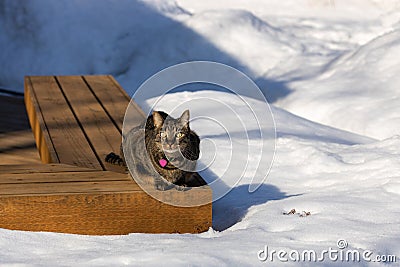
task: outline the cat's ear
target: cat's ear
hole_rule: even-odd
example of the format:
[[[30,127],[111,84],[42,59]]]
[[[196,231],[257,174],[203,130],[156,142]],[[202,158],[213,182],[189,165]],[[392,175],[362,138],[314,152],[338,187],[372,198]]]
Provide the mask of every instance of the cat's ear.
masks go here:
[[[161,115],[156,111],[153,111],[152,116],[153,114],[153,122],[155,127],[157,128],[161,128],[163,124],[163,119]]]
[[[181,116],[179,120],[182,125],[184,126],[188,125],[190,117],[190,113],[188,109],[184,111]]]

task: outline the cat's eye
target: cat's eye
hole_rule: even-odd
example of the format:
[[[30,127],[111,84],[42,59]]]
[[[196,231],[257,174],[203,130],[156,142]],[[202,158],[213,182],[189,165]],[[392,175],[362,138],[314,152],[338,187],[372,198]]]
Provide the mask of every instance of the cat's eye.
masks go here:
[[[176,135],[177,138],[181,138],[185,135],[183,133],[179,132],[176,134]]]
[[[160,132],[160,134],[159,134],[161,138],[165,138],[166,137],[166,133],[164,132]]]

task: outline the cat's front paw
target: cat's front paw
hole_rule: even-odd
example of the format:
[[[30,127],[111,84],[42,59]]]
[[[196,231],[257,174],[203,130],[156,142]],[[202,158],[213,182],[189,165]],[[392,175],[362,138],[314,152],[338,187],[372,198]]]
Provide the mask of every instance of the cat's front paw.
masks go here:
[[[170,185],[164,182],[157,182],[155,185],[155,189],[161,191],[165,191],[170,189],[174,186],[172,185]]]
[[[155,189],[160,191],[164,191],[167,190],[167,185],[162,183],[163,184],[159,183],[157,184],[155,184]]]
[[[178,186],[176,185],[175,187],[177,191],[183,191],[181,192],[187,191],[191,189],[190,187],[182,186]]]

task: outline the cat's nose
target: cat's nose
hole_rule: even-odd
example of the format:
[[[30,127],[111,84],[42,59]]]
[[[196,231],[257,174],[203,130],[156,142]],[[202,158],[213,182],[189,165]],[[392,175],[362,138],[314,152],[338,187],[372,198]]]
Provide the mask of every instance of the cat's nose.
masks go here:
[[[173,147],[173,143],[168,143],[164,146],[168,149],[172,149]]]
[[[172,146],[175,142],[175,140],[173,139],[167,139],[166,141],[167,145]]]
[[[171,149],[176,149],[177,147],[175,143],[167,143],[165,146],[166,150],[167,149],[173,150]]]

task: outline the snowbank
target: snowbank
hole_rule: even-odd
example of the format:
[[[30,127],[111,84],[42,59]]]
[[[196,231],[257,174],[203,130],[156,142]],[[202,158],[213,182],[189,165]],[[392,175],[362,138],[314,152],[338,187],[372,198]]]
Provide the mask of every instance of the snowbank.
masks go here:
[[[400,255],[400,220],[398,203],[400,203],[400,163],[400,136],[381,141],[376,141],[307,121],[275,107],[274,112],[278,134],[275,163],[265,183],[253,194],[248,193],[248,180],[240,180],[228,195],[214,203],[213,229],[203,234],[167,234],[163,235],[133,234],[122,236],[95,237],[47,233],[34,233],[0,230],[0,264],[4,266],[11,265],[82,266],[110,266],[133,265],[158,266],[161,261],[165,266],[204,265],[210,266],[233,265],[253,266],[260,263],[257,253],[268,245],[270,250],[314,250],[318,255],[329,248],[338,249],[336,242],[342,238],[349,244],[346,249],[360,251],[369,250],[373,252],[373,257],[380,255]],[[168,96],[171,101],[165,101],[160,108],[173,109],[177,98],[187,101],[204,96],[233,104],[237,100],[232,94],[220,92],[186,92]],[[197,121],[193,126],[203,137],[214,130]],[[201,173],[207,179],[213,179],[213,172],[219,172],[218,164]],[[307,217],[282,214],[291,210],[311,212]],[[224,141],[217,136],[209,138],[219,145]],[[242,142],[241,136],[232,135],[232,142]],[[233,113],[224,113],[225,121],[231,121]],[[194,108],[193,115],[210,111]],[[256,109],[259,101],[249,100]],[[218,153],[228,157],[223,147]],[[326,258],[323,264],[329,265],[333,262]],[[299,263],[308,266],[309,261]],[[280,262],[275,258],[274,265]],[[288,261],[294,266],[296,262]],[[253,142],[253,146],[261,145]],[[338,265],[344,264],[339,260]]]
[[[399,67],[398,39],[400,23],[400,3],[394,0],[378,1],[314,1],[310,0],[296,1],[219,1],[117,1],[110,0],[100,1],[53,1],[39,0],[34,2],[19,0],[5,0],[0,8],[0,61],[5,68],[0,69],[0,87],[23,91],[23,75],[76,74],[113,74],[131,95],[140,84],[156,72],[171,65],[191,60],[210,60],[228,64],[239,69],[254,79],[269,99],[277,105],[303,117],[336,127],[381,139],[399,133],[395,126],[399,121],[396,97]]]
[[[157,235],[133,234],[125,236],[95,237],[0,230],[0,266],[73,266],[102,266],[141,265],[158,266],[160,262],[166,265],[254,265],[258,263],[257,252],[265,248],[276,250],[314,250],[318,252],[331,248],[338,249],[336,242],[345,238],[349,249],[360,251],[371,250],[374,256],[379,254],[400,256],[400,158],[398,74],[400,70],[400,4],[397,0],[263,1],[259,0],[211,1],[187,0],[183,1],[73,0],[44,1],[4,0],[0,6],[0,87],[23,91],[23,75],[76,74],[113,74],[131,95],[144,80],[165,67],[189,60],[213,60],[235,67],[252,77],[273,104],[272,109],[277,127],[276,151],[274,164],[267,179],[255,193],[248,194],[249,181],[256,166],[250,164],[242,179],[237,182],[238,175],[232,175],[213,185],[215,190],[222,187],[232,187],[232,192],[214,203],[213,229],[199,235]],[[252,131],[227,136],[212,130],[206,122],[195,121],[192,127],[218,147],[218,161],[201,174],[209,181],[218,180],[225,167],[224,162],[230,155],[229,140],[243,149],[236,160],[240,162],[249,157],[247,148],[260,149],[259,141]],[[181,100],[190,101],[200,96],[221,100],[232,104],[238,113],[242,109],[231,94],[214,91],[172,93],[160,108],[172,110]],[[213,115],[210,106],[193,107],[192,114]],[[291,210],[310,212],[311,216],[282,215]],[[220,113],[231,124],[230,112]],[[257,100],[249,99],[257,109],[261,105]],[[243,173],[238,163],[234,173]],[[326,260],[322,264],[343,264]],[[359,265],[375,265],[364,261]],[[307,267],[310,262],[300,262]],[[248,142],[242,138],[249,135]]]
[[[382,35],[355,50],[341,56],[332,62],[321,75],[313,79],[295,82],[291,84],[296,91],[278,104],[299,115],[328,125],[380,139],[388,138],[399,133],[400,117],[400,97],[399,93],[400,77],[400,28]]]

